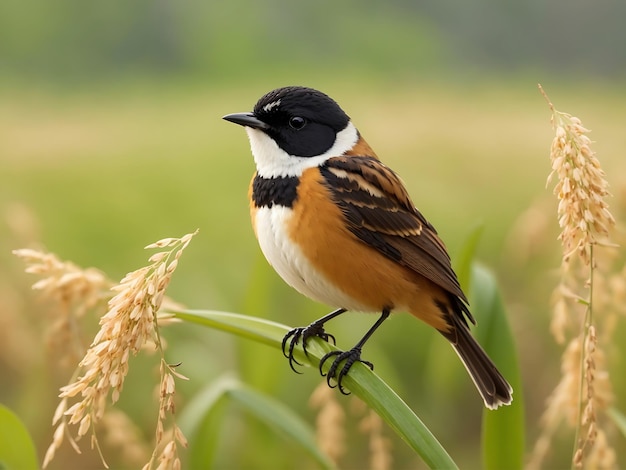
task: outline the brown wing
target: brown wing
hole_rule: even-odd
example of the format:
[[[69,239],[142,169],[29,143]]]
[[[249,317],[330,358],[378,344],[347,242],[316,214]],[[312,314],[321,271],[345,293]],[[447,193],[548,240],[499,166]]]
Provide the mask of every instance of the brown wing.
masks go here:
[[[451,265],[450,259],[445,247],[434,228],[414,206],[400,178],[391,170],[374,157],[356,156],[344,156],[329,159],[321,169],[336,202],[342,209],[350,229],[357,237],[389,258],[425,277],[460,299],[467,301]]]

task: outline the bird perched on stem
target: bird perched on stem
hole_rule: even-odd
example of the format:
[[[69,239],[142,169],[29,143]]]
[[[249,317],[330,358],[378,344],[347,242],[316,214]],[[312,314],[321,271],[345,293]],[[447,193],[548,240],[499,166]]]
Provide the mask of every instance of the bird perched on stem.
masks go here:
[[[283,352],[288,357],[291,368],[295,370],[294,348],[301,342],[306,353],[307,339],[317,336],[327,341],[336,339],[324,329],[327,322],[347,311],[378,312],[380,317],[355,346],[347,351],[334,350],[322,357],[319,371],[327,360],[333,360],[326,375],[329,386],[336,386],[346,394],[342,381],[354,363],[359,361],[373,369],[372,363],[361,359],[362,346],[393,311],[406,311],[433,327],[450,342],[468,371],[487,407],[493,409],[512,402],[512,388],[470,333],[468,322],[475,323],[445,247],[434,228],[416,208],[399,177],[381,162],[347,115],[333,99],[319,91],[305,87],[293,86],[274,90],[261,97],[251,113],[237,113],[224,116],[225,120],[244,126],[249,138],[256,168],[249,190],[252,223],[262,251],[270,264],[289,285],[310,298],[338,309],[307,326],[292,329],[283,339]]]

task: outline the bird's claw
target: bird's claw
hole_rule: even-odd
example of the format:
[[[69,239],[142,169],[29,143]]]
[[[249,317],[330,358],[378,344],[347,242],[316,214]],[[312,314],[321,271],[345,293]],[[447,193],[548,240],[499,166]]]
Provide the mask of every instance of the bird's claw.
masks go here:
[[[295,347],[302,339],[303,350],[306,356],[308,356],[307,345],[308,339],[312,337],[318,337],[327,342],[332,340],[332,344],[336,344],[334,336],[326,332],[323,327],[323,324],[315,322],[307,326],[295,328],[289,331],[284,337],[282,341],[282,350],[285,357],[289,359],[290,368],[297,373],[301,373],[295,368],[294,364],[301,366],[303,365],[295,359],[294,354]]]
[[[360,359],[361,349],[356,347],[347,351],[332,351],[323,356],[319,365],[319,369],[322,376],[326,376],[326,380],[329,387],[333,388],[338,387],[341,393],[348,396],[351,393],[346,391],[342,384],[343,379],[348,373],[350,369],[355,362],[361,362],[373,370],[374,366],[371,362]],[[323,373],[323,364],[332,356],[336,356],[331,365],[327,373]],[[345,363],[339,370],[339,366],[345,359]],[[331,382],[332,378],[336,380],[336,385]]]

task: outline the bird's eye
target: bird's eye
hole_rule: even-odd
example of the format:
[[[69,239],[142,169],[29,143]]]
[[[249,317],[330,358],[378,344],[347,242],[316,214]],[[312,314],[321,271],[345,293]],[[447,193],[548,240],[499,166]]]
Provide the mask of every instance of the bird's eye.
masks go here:
[[[296,130],[300,130],[301,129],[305,126],[307,122],[306,119],[298,116],[295,116],[290,118],[289,123],[290,127]]]

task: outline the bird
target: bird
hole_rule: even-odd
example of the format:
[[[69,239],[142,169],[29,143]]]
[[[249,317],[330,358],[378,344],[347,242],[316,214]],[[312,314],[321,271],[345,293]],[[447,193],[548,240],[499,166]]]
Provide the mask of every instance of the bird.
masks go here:
[[[373,364],[361,358],[363,346],[393,311],[407,312],[435,329],[451,344],[463,363],[488,409],[512,403],[512,388],[471,333],[468,322],[476,323],[452,266],[450,257],[436,230],[416,207],[400,177],[382,162],[338,103],[323,92],[303,86],[287,86],[268,92],[257,101],[252,112],[234,113],[223,116],[224,120],[243,126],[247,134],[256,168],[249,187],[250,212],[253,229],[265,258],[285,282],[305,296],[337,309],[306,326],[291,329],[282,340],[282,349],[292,369],[301,364],[294,357],[294,349],[300,342],[306,355],[308,339],[316,337],[335,344],[335,337],[325,330],[326,322],[348,311],[381,314],[374,324],[354,347],[346,351],[335,349],[322,357],[318,368],[330,387],[338,387],[343,394],[350,394],[341,383],[354,363],[361,362],[373,370]],[[322,368],[328,359],[333,361],[325,374]]]

